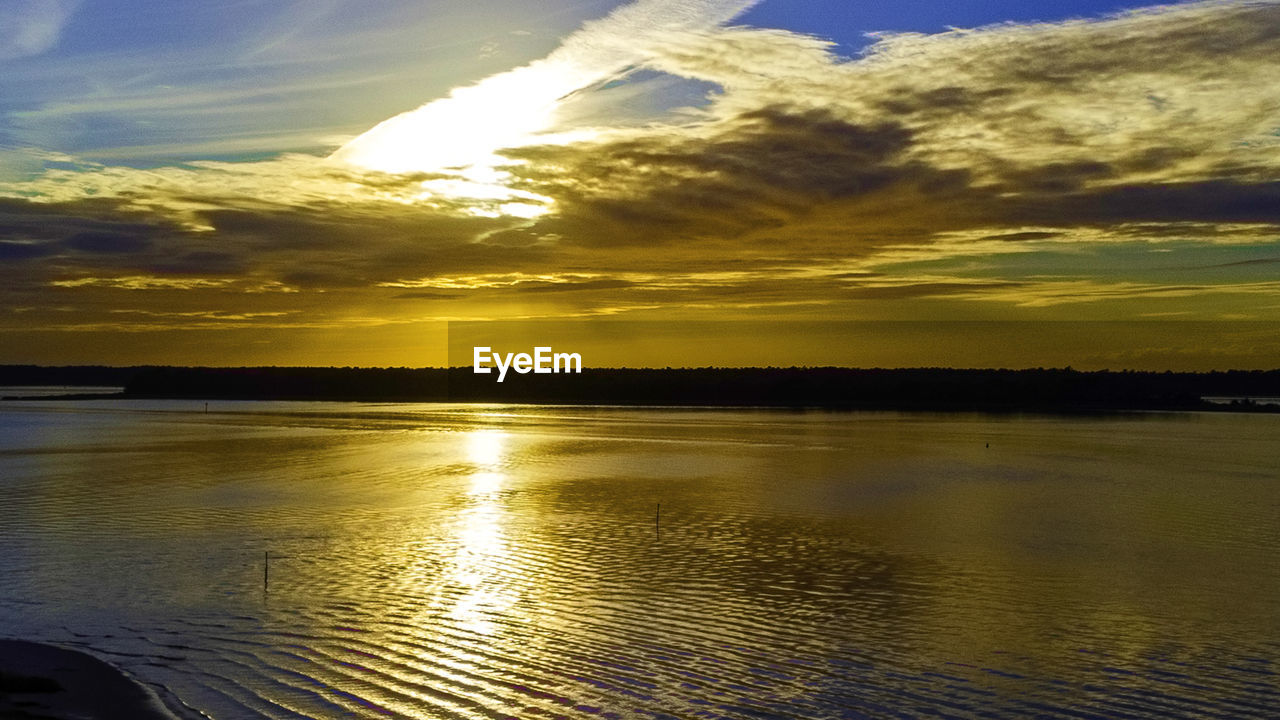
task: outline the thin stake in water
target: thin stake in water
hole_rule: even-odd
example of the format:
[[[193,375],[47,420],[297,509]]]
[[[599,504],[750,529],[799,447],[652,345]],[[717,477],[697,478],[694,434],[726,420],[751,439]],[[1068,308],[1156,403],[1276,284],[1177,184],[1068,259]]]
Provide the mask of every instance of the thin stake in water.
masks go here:
[[[660,537],[660,510],[661,506],[658,502],[655,518],[655,533],[657,537]]]

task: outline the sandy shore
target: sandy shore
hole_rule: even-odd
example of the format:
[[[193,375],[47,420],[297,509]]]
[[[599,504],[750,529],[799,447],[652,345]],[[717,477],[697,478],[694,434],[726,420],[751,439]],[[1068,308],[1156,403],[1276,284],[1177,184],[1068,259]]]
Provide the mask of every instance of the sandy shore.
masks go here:
[[[0,640],[0,718],[53,720],[90,718],[96,720],[175,720],[175,716],[168,712],[151,691],[134,681],[117,668],[88,654],[57,646],[18,640]]]

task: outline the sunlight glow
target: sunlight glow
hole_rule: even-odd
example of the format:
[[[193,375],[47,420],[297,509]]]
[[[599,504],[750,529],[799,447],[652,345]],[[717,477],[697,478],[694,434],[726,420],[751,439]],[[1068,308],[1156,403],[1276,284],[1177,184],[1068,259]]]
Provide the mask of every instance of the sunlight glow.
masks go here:
[[[556,144],[586,137],[590,133],[548,134],[556,107],[563,98],[595,80],[600,70],[575,68],[573,61],[548,59],[486,79],[474,86],[455,89],[449,96],[383,122],[336,151],[330,159],[368,170],[395,174],[428,173],[446,175],[422,181],[415,201],[430,202],[436,198],[467,203],[475,216],[533,218],[551,212],[552,198],[511,187],[511,174],[500,168],[517,163],[501,155],[502,149],[537,144]]]
[[[451,95],[385,121],[337,150],[330,159],[365,169],[393,174],[432,173],[448,176],[421,181],[423,193],[415,199],[428,202],[433,198],[472,201],[477,215],[531,218],[548,213],[552,199],[508,186],[512,175],[500,168],[517,163],[501,155],[502,149],[538,144],[554,144],[587,137],[581,132],[570,135],[546,133],[552,124],[554,111],[564,97],[598,80],[601,72],[598,68],[583,68],[569,58],[547,59],[488,78],[477,85],[455,89]]]
[[[511,187],[511,174],[501,167],[517,163],[499,153],[505,148],[580,140],[590,133],[549,133],[554,111],[563,98],[597,80],[601,69],[583,67],[571,59],[547,59],[488,78],[474,86],[457,88],[448,96],[384,121],[333,153],[332,160],[381,173],[430,173],[446,175],[421,182],[422,193],[414,199],[429,202],[435,198],[467,202],[475,216],[533,218],[549,213],[553,199]]]
[[[458,546],[448,576],[450,582],[462,591],[448,611],[448,616],[460,627],[482,635],[492,635],[496,631],[493,618],[508,613],[518,598],[502,574],[502,569],[512,560],[503,529],[505,509],[491,499],[481,501],[463,512],[455,537]]]
[[[493,635],[496,629],[493,618],[509,612],[516,600],[516,595],[502,574],[502,568],[511,562],[511,553],[504,531],[506,509],[499,492],[507,479],[499,470],[505,458],[507,434],[497,429],[479,429],[466,433],[464,450],[466,459],[477,468],[470,475],[470,486],[466,492],[466,506],[459,515],[455,531],[456,552],[448,575],[449,581],[462,590],[447,614],[461,627],[481,635]]]
[[[466,452],[468,461],[486,470],[491,470],[497,468],[503,459],[506,434],[499,430],[491,429],[485,429],[469,432],[466,437]]]
[[[510,187],[511,175],[501,169],[520,163],[503,155],[503,150],[534,145],[564,144],[591,137],[591,132],[553,133],[556,111],[570,95],[624,76],[650,59],[671,33],[713,27],[738,15],[758,0],[638,0],[585,25],[545,58],[451,91],[449,95],[384,121],[335,151],[330,160],[365,170],[394,174],[422,173],[445,176],[423,181],[420,202],[435,199],[474,201],[476,215],[531,218],[550,212],[553,200]]]
[[[526,145],[536,141],[537,133],[547,130],[558,102],[565,96],[595,81],[601,71],[576,67],[572,61],[548,59],[491,77],[473,86],[454,89],[448,96],[384,121],[339,149],[332,158],[364,168],[389,173],[437,172],[449,169],[490,168],[511,162],[498,154],[501,149]]]

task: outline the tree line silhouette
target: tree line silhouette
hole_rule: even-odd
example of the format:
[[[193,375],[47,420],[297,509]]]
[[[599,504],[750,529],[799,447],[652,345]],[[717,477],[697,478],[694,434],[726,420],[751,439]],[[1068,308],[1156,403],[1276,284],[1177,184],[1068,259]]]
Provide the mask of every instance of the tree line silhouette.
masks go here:
[[[559,404],[812,407],[839,409],[1065,411],[1118,410],[1237,409],[1280,411],[1280,406],[1255,403],[1244,398],[1280,397],[1280,370],[1207,372],[1081,371],[1070,369],[861,369],[830,367],[798,368],[585,369],[581,374],[539,375],[508,375],[503,383],[495,382],[495,375],[475,375],[470,368],[243,367],[233,368],[151,366],[122,368],[99,366],[56,367],[0,366],[0,385],[91,385],[124,387],[122,398],[481,402]],[[1234,405],[1208,403],[1203,397],[1241,397]]]

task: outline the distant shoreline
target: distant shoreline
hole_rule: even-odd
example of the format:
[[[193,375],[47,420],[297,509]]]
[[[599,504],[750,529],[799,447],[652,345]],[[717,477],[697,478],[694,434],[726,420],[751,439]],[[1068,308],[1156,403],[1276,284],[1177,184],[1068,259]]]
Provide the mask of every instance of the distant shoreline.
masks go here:
[[[97,720],[175,720],[176,716],[169,712],[149,689],[135,681],[117,667],[86,653],[57,645],[12,639],[0,639],[0,717],[18,720],[25,718],[47,720],[91,717]]]
[[[1024,412],[1076,413],[1126,411],[1175,411],[1280,412],[1280,370],[1194,373],[1111,371],[912,368],[908,369],[796,368],[586,369],[581,375],[518,375],[501,384],[468,368],[324,368],[244,367],[41,368],[36,366],[0,366],[0,387],[28,385],[68,390],[57,393],[5,398],[27,400],[176,399],[198,401],[225,400],[296,400],[372,402],[467,402],[554,405],[807,408],[841,410]],[[119,393],[74,392],[75,385],[125,388]]]
[[[9,401],[50,401],[61,400],[65,401],[76,400],[103,400],[126,399],[130,397],[122,392],[115,393],[70,393],[35,395],[8,395],[0,396],[0,400]]]

